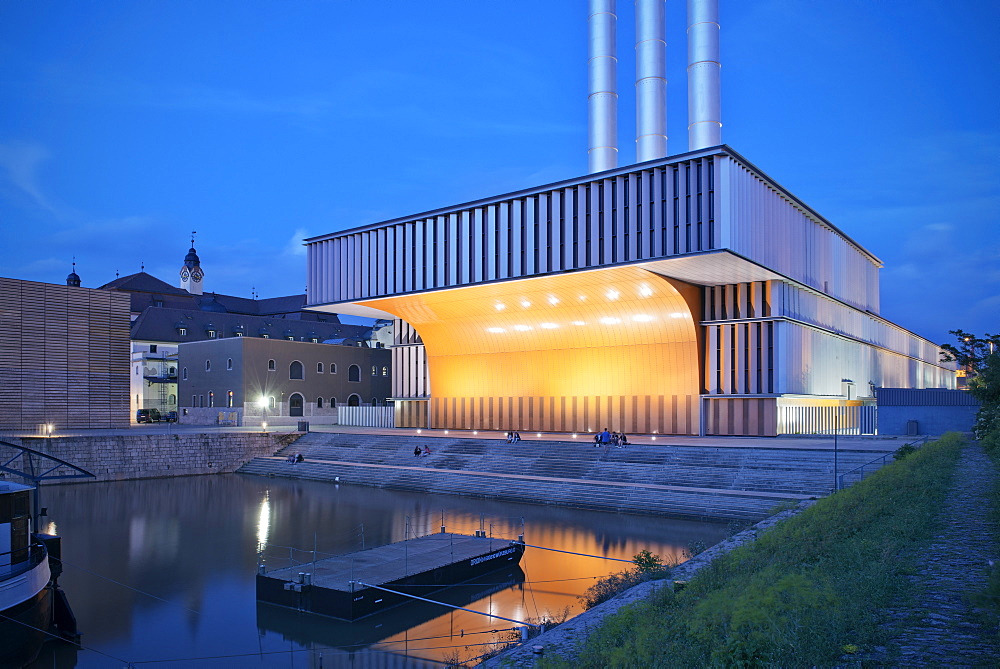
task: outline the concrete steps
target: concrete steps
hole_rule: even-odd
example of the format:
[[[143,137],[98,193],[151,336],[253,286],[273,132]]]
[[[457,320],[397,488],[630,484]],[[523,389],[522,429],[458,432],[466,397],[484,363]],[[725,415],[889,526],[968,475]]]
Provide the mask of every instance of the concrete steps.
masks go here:
[[[613,486],[562,479],[550,481],[535,478],[503,477],[496,474],[479,475],[469,472],[442,471],[434,468],[412,468],[365,467],[350,463],[342,463],[314,460],[292,465],[278,457],[256,459],[241,469],[242,473],[326,481],[429,493],[452,494],[481,498],[640,514],[663,514],[677,517],[752,520],[766,516],[771,509],[786,499],[769,496],[738,496],[729,491],[664,490],[644,488],[640,486]]]
[[[596,448],[588,441],[558,442],[526,440],[516,444],[485,440],[375,435],[307,433],[285,451],[302,452],[307,461],[291,466],[280,457],[255,459],[239,470],[243,473],[330,481],[412,491],[448,494],[644,514],[663,514],[681,517],[758,520],[780,503],[828,494],[833,484],[833,465],[831,452],[800,449],[650,445],[632,445],[626,448]],[[876,453],[844,450],[838,455],[841,473],[873,460]],[[432,451],[431,457],[414,457],[413,448],[428,445]]]

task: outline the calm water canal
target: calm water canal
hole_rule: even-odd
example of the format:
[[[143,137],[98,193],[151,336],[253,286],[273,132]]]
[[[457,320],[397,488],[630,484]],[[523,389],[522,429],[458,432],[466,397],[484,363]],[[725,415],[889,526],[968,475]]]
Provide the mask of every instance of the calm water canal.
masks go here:
[[[176,667],[440,667],[440,661],[478,657],[512,623],[429,604],[409,604],[351,625],[256,604],[255,585],[258,546],[264,546],[270,565],[287,564],[290,548],[327,553],[344,553],[438,531],[443,516],[447,530],[471,534],[481,526],[496,536],[514,538],[524,528],[526,543],[627,560],[642,549],[676,560],[691,543],[713,544],[726,536],[727,525],[592,512],[230,474],[226,475],[45,487],[41,505],[48,507],[47,529],[62,536],[65,571],[60,581],[77,617],[85,651],[46,650],[33,667]],[[581,611],[577,597],[599,577],[623,569],[623,563],[528,548],[518,571],[496,572],[474,584],[432,595],[472,609],[519,620]]]

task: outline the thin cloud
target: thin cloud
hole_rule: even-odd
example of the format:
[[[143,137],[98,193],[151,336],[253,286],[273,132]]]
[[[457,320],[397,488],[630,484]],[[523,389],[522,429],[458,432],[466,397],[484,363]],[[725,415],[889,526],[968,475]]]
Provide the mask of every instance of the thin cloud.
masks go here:
[[[40,184],[40,172],[43,165],[49,158],[50,154],[46,148],[40,144],[32,142],[13,142],[0,145],[0,166],[8,181],[24,194],[28,195],[34,204],[52,213],[60,213],[45,195]]]

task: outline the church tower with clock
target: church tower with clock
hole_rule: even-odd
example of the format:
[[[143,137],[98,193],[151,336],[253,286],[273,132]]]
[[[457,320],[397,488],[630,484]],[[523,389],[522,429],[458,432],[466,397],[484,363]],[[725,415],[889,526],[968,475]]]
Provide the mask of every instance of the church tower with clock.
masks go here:
[[[184,262],[180,270],[180,287],[192,294],[199,295],[203,295],[203,283],[204,273],[200,265],[200,260],[194,247],[194,232],[192,232],[191,247],[189,251],[185,257]]]

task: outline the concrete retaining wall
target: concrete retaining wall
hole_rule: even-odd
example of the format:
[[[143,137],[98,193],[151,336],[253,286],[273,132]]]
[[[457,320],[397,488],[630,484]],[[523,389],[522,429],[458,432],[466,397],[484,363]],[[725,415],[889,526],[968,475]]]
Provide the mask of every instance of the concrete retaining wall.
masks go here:
[[[908,421],[916,421],[915,435],[941,435],[949,431],[970,432],[975,422],[978,406],[880,406],[878,413],[878,432],[883,435],[908,435]]]
[[[233,472],[245,463],[259,456],[272,455],[299,436],[270,433],[233,433],[229,434],[183,434],[115,435],[43,438],[35,437],[5,437],[5,441],[41,452],[71,463],[96,475],[98,481],[137,479]],[[61,482],[92,481],[96,479],[69,479]],[[20,458],[11,463],[14,468],[22,465]],[[45,485],[55,484],[61,481],[47,481]]]

